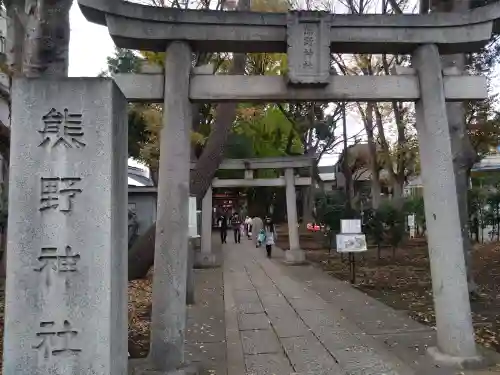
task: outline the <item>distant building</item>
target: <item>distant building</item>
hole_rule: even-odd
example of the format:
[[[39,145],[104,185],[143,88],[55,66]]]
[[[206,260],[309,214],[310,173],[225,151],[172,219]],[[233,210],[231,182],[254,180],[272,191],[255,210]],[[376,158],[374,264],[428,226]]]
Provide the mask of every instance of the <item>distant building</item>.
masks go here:
[[[370,155],[369,149],[367,143],[358,143],[348,147],[349,163],[352,171],[353,189],[353,196],[360,198],[364,201],[369,200],[371,196],[371,184],[372,174],[369,167]],[[324,191],[344,190],[346,181],[343,171],[343,152],[336,164],[329,166],[323,166],[319,167],[319,171],[320,177],[323,181]],[[386,183],[388,173],[384,170],[379,171],[379,178],[381,182],[382,195],[388,195],[389,192]]]
[[[137,166],[137,163],[129,162],[128,169],[128,186],[147,187],[154,186],[153,180],[151,178],[149,168],[145,167]],[[133,163],[135,165],[130,165]]]

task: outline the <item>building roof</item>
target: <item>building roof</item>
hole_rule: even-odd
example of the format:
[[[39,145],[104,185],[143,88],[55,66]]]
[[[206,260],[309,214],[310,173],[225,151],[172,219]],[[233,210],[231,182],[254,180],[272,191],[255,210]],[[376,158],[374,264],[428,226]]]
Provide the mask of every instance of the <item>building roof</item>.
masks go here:
[[[129,161],[128,170],[128,185],[131,186],[145,187],[146,186],[155,186],[150,176],[149,168],[144,166],[140,166],[135,163],[134,162],[135,166],[130,165]]]

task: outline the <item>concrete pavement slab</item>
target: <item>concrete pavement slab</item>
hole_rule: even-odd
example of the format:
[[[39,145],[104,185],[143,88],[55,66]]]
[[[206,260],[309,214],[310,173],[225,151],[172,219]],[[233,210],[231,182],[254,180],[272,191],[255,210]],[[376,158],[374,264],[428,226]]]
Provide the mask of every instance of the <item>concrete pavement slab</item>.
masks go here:
[[[309,335],[306,337],[300,337],[284,338],[281,340],[285,349],[285,351],[291,362],[297,372],[308,372],[319,375],[343,375],[344,373],[340,366],[335,360],[313,335]]]
[[[270,322],[268,316],[264,313],[260,313],[256,314],[238,314],[238,322],[240,331],[249,330],[262,330],[271,329]]]
[[[258,354],[273,353],[277,353],[281,351],[281,347],[275,334],[272,330],[256,330],[252,331],[239,331],[242,339],[243,349],[244,354]]]
[[[289,375],[294,372],[287,357],[282,353],[278,354],[262,354],[252,355],[246,356],[245,360],[247,369],[247,375]]]

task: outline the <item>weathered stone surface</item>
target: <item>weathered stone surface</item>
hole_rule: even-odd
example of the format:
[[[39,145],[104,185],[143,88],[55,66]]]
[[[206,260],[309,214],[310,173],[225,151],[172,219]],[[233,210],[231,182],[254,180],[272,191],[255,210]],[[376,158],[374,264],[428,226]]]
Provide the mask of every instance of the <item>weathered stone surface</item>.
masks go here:
[[[297,87],[288,85],[285,77],[279,76],[266,76],[220,75],[202,76],[196,75],[191,78],[190,89],[190,99],[194,102],[209,102],[213,103],[224,102],[255,102],[259,103],[297,101],[389,101],[393,100],[408,101],[419,100],[420,92],[417,77],[408,75],[378,76],[330,76],[328,85],[321,89]],[[163,102],[163,75],[120,74],[115,77],[116,82],[129,100],[136,102]],[[444,76],[444,83],[446,101],[454,101],[475,100],[487,98],[487,81],[484,76]],[[282,186],[282,181],[278,179],[258,179],[246,183],[252,185],[274,182],[274,186]],[[309,181],[304,178],[297,178],[297,182],[305,184]],[[218,184],[230,182],[223,180],[218,180]]]
[[[197,314],[196,319],[188,318],[187,321],[188,328],[186,330],[186,339],[191,342],[196,343],[207,343],[222,342],[225,338],[225,334],[224,330],[220,328],[223,323],[219,321],[216,315],[210,315],[204,318]]]
[[[188,250],[186,282],[186,304],[191,305],[195,303],[195,290],[194,271],[195,249],[195,240],[199,238],[189,238],[188,245]]]
[[[458,197],[456,193],[457,179],[453,163],[454,157],[443,89],[443,81],[439,51],[435,45],[424,45],[416,50],[413,56],[413,64],[418,73],[422,92],[422,99],[415,104],[422,171],[422,177],[424,184],[425,213],[428,231],[429,253],[431,267],[433,294],[436,315],[437,343],[443,354],[454,357],[473,358],[477,356],[471,317],[471,313],[464,258],[464,246],[460,221]]]
[[[257,314],[239,314],[238,318],[239,324],[239,329],[243,331],[244,330],[264,330],[271,329],[269,319],[267,315],[263,313]]]
[[[289,316],[294,317],[292,316],[297,316],[295,312],[291,306],[287,305],[288,306],[283,306],[271,308],[266,308],[266,314],[268,315],[270,319],[283,317],[284,316]]]
[[[128,375],[206,375],[204,374],[200,374],[199,369],[196,365],[182,366],[177,369],[169,371],[160,371],[155,369],[151,362],[146,359],[134,359],[129,362]]]
[[[296,198],[296,193],[294,181],[294,170],[290,168],[285,170],[286,192],[287,219],[289,231],[290,254],[292,254],[294,258],[289,258],[286,254],[287,261],[292,263],[303,262],[305,258],[305,256],[300,248],[298,229]]]
[[[281,351],[281,347],[278,341],[276,336],[272,330],[257,330],[253,331],[241,331],[241,336],[244,354],[252,354],[275,353]]]
[[[127,240],[127,128],[126,101],[112,81],[107,79],[66,78],[57,80],[15,79],[12,90],[12,126],[7,280],[4,349],[4,374],[74,374],[121,375],[126,373],[127,357]]]
[[[284,338],[281,340],[289,358],[297,372],[303,372],[318,375],[339,375],[344,374],[343,372],[335,360],[313,336],[311,335],[305,337]]]
[[[313,295],[306,298],[293,298],[289,299],[290,304],[292,305],[294,309],[299,310],[323,310],[328,308],[328,304],[319,297]]]
[[[301,265],[306,263],[306,260],[304,251],[300,249],[295,249],[297,250],[289,250],[285,252],[285,264],[292,265]]]
[[[260,303],[260,300],[255,290],[247,291],[234,291],[233,293],[236,303],[242,304],[251,302],[252,303]]]
[[[259,354],[255,355],[247,356],[245,360],[247,368],[247,373],[253,375],[289,375],[293,373],[293,370],[288,360],[284,354]]]
[[[153,301],[151,321],[151,342],[150,357],[157,370],[166,371],[174,370],[184,362],[184,347],[186,315],[186,289],[188,254],[188,210],[189,198],[190,132],[192,121],[192,105],[188,98],[192,54],[188,43],[174,42],[168,46],[165,62],[165,94],[163,126],[161,136],[158,193],[162,198],[158,200],[158,212],[156,224],[153,290]]]
[[[290,314],[275,315],[271,318],[271,322],[276,333],[278,337],[282,338],[289,337],[294,337],[307,335],[309,333],[309,329],[305,326],[301,319],[295,314],[292,315]]]
[[[335,353],[340,350],[344,350],[347,348],[353,347],[361,344],[360,338],[355,335],[343,326],[336,327],[334,326],[320,326],[318,327],[311,328],[314,333],[319,339],[320,342],[324,345],[326,349],[336,357]]]
[[[262,305],[259,301],[254,301],[256,302],[244,302],[237,305],[237,308],[239,312],[247,314],[252,314],[263,313],[264,309]]]
[[[201,256],[207,259],[204,263],[208,262],[213,261],[215,262],[215,258],[212,253],[212,214],[213,216],[212,207],[212,189],[213,188],[209,187],[202,201],[202,205],[201,234]]]
[[[246,13],[243,18],[238,12],[227,12],[207,11],[202,13],[171,8],[149,8],[124,1],[119,7],[104,0],[78,0],[85,17],[94,22],[107,25],[118,46],[124,48],[150,50],[162,52],[169,42],[181,39],[188,41],[196,51],[217,52],[286,52],[286,29],[287,15],[283,13]],[[343,53],[388,53],[401,54],[408,53],[424,43],[436,43],[442,53],[476,52],[491,39],[492,28],[497,32],[500,28],[499,22],[492,22],[500,16],[500,6],[496,3],[467,12],[443,15],[434,13],[416,16],[410,14],[392,15],[359,15],[333,14],[329,16],[332,28],[329,32],[332,52]],[[214,25],[214,18],[219,23]]]
[[[197,342],[199,343],[188,342],[185,347],[186,355],[186,360],[196,366],[200,374],[224,374],[226,370],[226,342]]]
[[[254,290],[254,287],[250,281],[246,272],[238,272],[234,271],[232,272],[228,272],[228,277],[227,275],[228,280],[231,284],[233,291],[250,290],[250,291]]]
[[[337,350],[333,353],[340,366],[349,374],[355,375],[360,374],[366,375],[373,374],[377,374],[398,375],[398,373],[393,369],[389,363],[385,362],[371,349],[361,343],[356,345]]]
[[[342,324],[342,318],[340,318],[335,314],[330,311],[316,310],[304,310],[299,312],[299,314],[306,324],[311,327],[326,326],[336,326]]]
[[[212,253],[208,254],[201,252],[195,252],[194,257],[195,257],[194,262],[194,267],[198,269],[213,268],[220,267],[221,262],[222,261],[218,259],[216,254]]]
[[[288,62],[289,70],[288,74],[289,82],[292,84],[327,85],[329,83],[330,69],[330,16],[328,12],[294,11],[288,14],[287,26]]]
[[[261,299],[261,301],[263,305],[266,310],[270,310],[284,308],[290,308],[290,306],[286,299],[281,295],[269,294],[267,294],[261,295],[259,290],[259,295]]]

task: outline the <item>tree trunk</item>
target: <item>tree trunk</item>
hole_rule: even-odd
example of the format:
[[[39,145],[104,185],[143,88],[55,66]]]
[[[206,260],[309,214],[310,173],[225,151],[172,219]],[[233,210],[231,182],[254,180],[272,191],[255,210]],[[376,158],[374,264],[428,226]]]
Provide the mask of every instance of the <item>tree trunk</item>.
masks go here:
[[[471,243],[469,235],[469,219],[467,202],[469,187],[469,171],[477,159],[477,155],[472,146],[469,138],[466,126],[464,103],[454,103],[446,102],[448,120],[451,136],[454,158],[453,162],[456,175],[457,194],[459,201],[459,212],[463,242],[467,277],[469,292],[472,295],[477,293],[477,286],[474,281],[471,266]],[[440,12],[464,12],[469,10],[470,5],[468,0],[455,0],[451,2],[445,1],[436,1],[434,5],[434,9]],[[450,67],[455,67],[462,73],[465,67],[465,55],[459,54],[457,55],[446,55],[442,57],[443,68]]]
[[[314,187],[312,186],[306,186],[308,187],[304,187],[302,194],[303,206],[303,210],[302,215],[303,213],[302,223],[305,225],[313,221],[313,213],[314,191]]]
[[[342,166],[345,183],[346,205],[347,210],[350,216],[353,206],[353,197],[354,193],[353,184],[353,174],[352,172],[348,154],[348,147],[347,140],[348,138],[347,133],[346,114],[345,110],[346,104],[345,102],[341,104],[342,106],[342,118],[343,140],[343,145],[344,151],[342,163]]]
[[[6,6],[7,20],[7,36],[6,41],[7,61],[7,65],[10,76],[20,75],[22,71],[23,53],[23,48],[26,34],[24,24],[25,17],[23,17],[24,13],[24,1],[18,0],[20,1],[11,0],[7,1],[3,0]]]
[[[237,103],[222,103],[217,106],[215,121],[202,154],[198,160],[195,169],[191,172],[190,183],[190,192],[191,196],[195,196],[201,200],[211,184],[220,164],[223,160],[225,144],[236,116]],[[145,277],[147,272],[153,264],[154,258],[155,236],[155,227],[156,223],[153,224],[134,244],[129,252],[128,275],[130,280]],[[246,54],[234,54],[232,65],[229,74],[236,75],[245,74]],[[242,11],[250,9],[250,0],[240,0],[238,4],[238,10]],[[162,197],[157,197],[157,199],[162,199]]]
[[[49,76],[54,77],[64,77],[68,75],[69,47],[70,34],[69,13],[74,0],[27,0],[26,5],[26,33],[22,73],[29,77]]]
[[[7,64],[9,73],[11,77],[23,74],[29,77],[49,76],[54,77],[64,77],[68,76],[69,58],[70,24],[69,15],[73,0],[4,0],[7,14]],[[0,263],[0,269],[5,270],[7,259],[6,248]],[[9,161],[8,155],[5,155],[4,160]]]
[[[402,203],[403,193],[403,189],[404,181],[402,181],[396,178],[393,182],[392,189],[393,199],[396,203],[396,205],[400,207]]]
[[[373,209],[377,209],[380,205],[381,186],[380,183],[379,172],[377,158],[377,151],[373,131],[374,127],[373,122],[373,104],[368,102],[366,113],[366,121],[364,121],[365,128],[367,135],[368,144],[370,155],[370,160],[369,160],[371,175],[371,184],[372,206]]]

